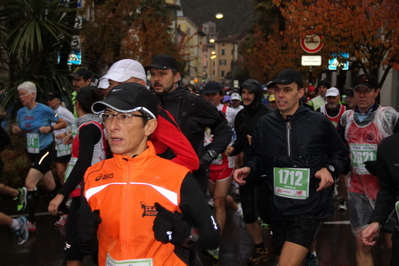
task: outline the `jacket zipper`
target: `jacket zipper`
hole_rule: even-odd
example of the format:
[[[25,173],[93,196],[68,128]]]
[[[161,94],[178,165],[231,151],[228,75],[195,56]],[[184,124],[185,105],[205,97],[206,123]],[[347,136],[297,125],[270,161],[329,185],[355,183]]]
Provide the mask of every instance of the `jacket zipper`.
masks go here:
[[[291,125],[289,120],[287,123],[286,121],[287,135],[287,146],[288,156],[292,157],[291,156],[291,144],[290,137]]]

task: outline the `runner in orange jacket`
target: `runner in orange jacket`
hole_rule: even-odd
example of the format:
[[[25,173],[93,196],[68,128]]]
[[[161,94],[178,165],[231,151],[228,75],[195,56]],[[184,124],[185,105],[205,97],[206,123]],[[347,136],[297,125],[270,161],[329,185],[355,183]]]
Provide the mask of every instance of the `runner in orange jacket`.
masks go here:
[[[92,110],[100,114],[108,136],[108,141],[114,157],[96,164],[86,170],[84,181],[84,197],[81,209],[78,241],[85,252],[93,252],[98,244],[99,265],[129,265],[133,263],[142,263],[139,265],[194,265],[202,265],[195,253],[194,249],[214,249],[218,247],[220,239],[220,232],[203,195],[195,179],[188,169],[175,163],[157,156],[153,145],[148,139],[157,126],[157,100],[153,94],[139,83],[125,83],[115,87],[105,100],[93,103]]]

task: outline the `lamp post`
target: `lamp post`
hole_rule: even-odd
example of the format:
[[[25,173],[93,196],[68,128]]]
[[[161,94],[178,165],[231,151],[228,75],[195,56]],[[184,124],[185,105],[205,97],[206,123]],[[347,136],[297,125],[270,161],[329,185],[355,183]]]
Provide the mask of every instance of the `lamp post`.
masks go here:
[[[223,13],[218,13],[215,15],[216,19],[222,19],[224,17]]]

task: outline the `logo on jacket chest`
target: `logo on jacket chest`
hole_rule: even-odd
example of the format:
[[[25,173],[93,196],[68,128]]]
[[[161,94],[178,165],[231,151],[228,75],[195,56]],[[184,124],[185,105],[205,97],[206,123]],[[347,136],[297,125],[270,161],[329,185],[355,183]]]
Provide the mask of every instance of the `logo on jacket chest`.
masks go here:
[[[114,177],[114,173],[104,174],[100,173],[95,179],[95,181],[106,180],[106,179],[110,179]]]
[[[141,207],[143,210],[142,217],[149,216],[155,216],[157,215],[157,211],[155,207],[156,206],[150,206],[146,205],[144,201],[142,201],[141,203],[140,201]]]

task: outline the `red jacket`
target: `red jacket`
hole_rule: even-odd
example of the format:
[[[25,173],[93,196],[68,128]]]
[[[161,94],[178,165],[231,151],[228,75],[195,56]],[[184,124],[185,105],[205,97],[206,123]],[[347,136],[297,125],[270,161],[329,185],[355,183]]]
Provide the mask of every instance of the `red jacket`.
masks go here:
[[[171,160],[176,163],[184,166],[193,171],[197,170],[199,167],[199,159],[191,144],[186,137],[181,131],[177,123],[173,117],[168,111],[158,105],[158,125],[156,129],[151,136],[151,140],[153,143],[156,150],[157,154],[161,154],[165,152],[169,147],[176,156]]]

